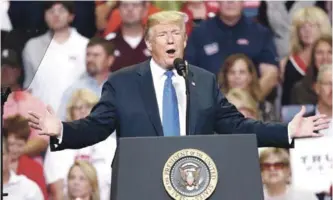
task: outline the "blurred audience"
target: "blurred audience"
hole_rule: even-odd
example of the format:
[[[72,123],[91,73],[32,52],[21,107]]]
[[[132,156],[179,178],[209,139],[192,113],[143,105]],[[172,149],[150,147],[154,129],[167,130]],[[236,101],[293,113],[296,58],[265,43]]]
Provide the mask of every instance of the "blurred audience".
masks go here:
[[[163,10],[179,10],[188,16],[185,28],[188,37],[187,46],[184,53],[187,62],[207,70],[217,75],[218,84],[228,100],[247,118],[265,121],[281,121],[279,104],[305,104],[315,108],[305,115],[325,114],[332,119],[332,8],[332,1],[205,1],[140,1],[96,0],[88,2],[76,1],[23,2],[3,0],[1,4],[1,81],[2,89],[10,87],[12,91],[4,106],[4,155],[3,175],[4,191],[10,193],[9,198],[18,199],[43,199],[62,200],[66,199],[99,200],[110,199],[111,176],[112,170],[111,166],[117,143],[114,132],[104,141],[86,148],[51,152],[48,146],[49,137],[41,136],[34,130],[27,129],[25,118],[31,110],[41,113],[45,113],[47,104],[65,121],[80,120],[87,117],[101,96],[103,86],[110,74],[128,66],[139,63],[151,57],[146,45],[144,28],[150,15]],[[270,148],[260,148],[260,159],[261,173],[264,186],[265,200],[299,200],[316,199],[315,194],[297,190],[291,183],[291,169],[288,152],[284,149]],[[327,135],[333,133],[332,120],[329,128],[321,133]],[[294,111],[283,108],[284,117]],[[324,192],[316,195],[321,200],[328,195]]]
[[[188,43],[185,52],[185,59],[190,63],[205,69],[215,74],[217,74],[222,64],[228,56],[237,53],[243,53],[249,57],[254,63],[260,79],[259,80],[262,96],[266,96],[271,93],[273,89],[277,86],[278,80],[278,63],[276,59],[277,56],[274,43],[270,32],[265,28],[242,14],[244,7],[244,2],[238,1],[221,1],[218,15],[201,23],[200,26],[194,29],[189,37]]]
[[[314,90],[314,86],[318,72],[319,67],[324,64],[332,64],[332,35],[323,35],[316,41],[312,50],[311,55],[311,62],[309,66],[306,70],[305,76],[299,81],[294,85],[291,91],[290,104],[315,104],[317,101],[317,96]]]
[[[291,180],[291,175],[290,156],[287,150],[279,148],[266,148],[260,152],[259,160],[261,169],[262,180],[264,189],[264,196],[265,200],[317,200],[316,195],[306,191],[302,191],[292,187]]]
[[[40,35],[45,33],[48,29],[47,24],[44,19],[44,6],[50,2],[48,1],[10,1],[8,13],[12,22],[14,29],[21,31],[29,35],[29,39],[32,37],[36,37]],[[95,17],[94,10],[95,6],[94,2],[90,1],[74,1],[72,2],[75,7],[75,17],[71,25],[76,28],[78,32],[86,37],[91,37],[95,34],[96,30],[95,23]],[[59,3],[66,2],[70,2],[68,1],[56,1]]]
[[[324,114],[329,118],[331,119],[330,128],[322,131],[321,133],[325,135],[329,135],[333,136],[332,112],[332,64],[325,64],[320,67],[319,70],[314,87],[314,90],[318,98],[317,97],[316,109],[314,113],[310,113],[311,117],[317,114]]]
[[[14,170],[11,170],[10,165],[10,158],[8,146],[6,137],[2,139],[2,147],[1,145],[2,151],[2,193],[4,193],[11,194],[4,198],[11,200],[46,200],[43,196],[43,194],[41,190],[35,182],[29,179],[25,176],[16,174]]]
[[[290,105],[290,96],[292,95],[291,90],[295,83],[301,79],[306,73],[307,68],[311,61],[311,54],[315,41],[323,35],[327,35],[332,33],[330,22],[326,14],[320,9],[316,7],[307,7],[297,10],[293,16],[292,27],[290,39],[290,57],[284,58],[281,62],[281,78],[283,82],[283,86],[282,105]]]
[[[38,163],[25,154],[25,149],[30,136],[30,128],[28,124],[28,120],[21,116],[17,115],[12,117],[5,119],[4,123],[5,129],[3,135],[6,139],[7,144],[8,152],[10,156],[10,168],[18,175],[24,175],[31,180],[38,184],[39,187],[43,193],[45,199],[48,199],[47,189],[44,176],[42,165]]]
[[[69,170],[67,178],[68,186],[68,190],[67,197],[64,199],[69,200],[79,199],[82,200],[101,200],[99,190],[98,179],[96,169],[89,162],[83,161],[75,161],[75,162],[71,167]]]
[[[296,11],[297,12],[301,9],[312,6],[323,6],[322,9],[325,10],[323,1],[269,1],[265,0],[261,2],[258,10],[258,14],[257,18],[260,23],[270,29],[273,33],[276,46],[279,57],[279,61],[286,57],[290,54],[289,41],[290,43],[290,28],[292,25],[292,19]]]
[[[233,88],[226,93],[226,97],[230,103],[231,102],[236,107],[238,111],[242,113],[245,116],[243,117],[254,119],[261,119],[260,112],[258,108],[257,102],[253,97],[249,91],[241,88]]]
[[[239,88],[247,90],[255,101],[256,101],[261,111],[262,119],[271,121],[273,120],[277,120],[277,115],[271,102],[265,101],[265,96],[262,95],[260,86],[257,74],[256,69],[253,63],[246,55],[242,54],[234,54],[228,57],[227,57],[224,63],[221,67],[220,71],[218,75],[218,80],[222,93],[226,94],[233,88]]]
[[[12,92],[8,97],[8,98],[4,105],[3,116],[3,120],[16,115],[21,115],[24,117],[28,117],[28,111],[33,110],[44,112],[45,107],[43,102],[26,91],[22,90],[19,83],[19,79],[22,72],[22,68],[18,60],[16,52],[10,49],[3,49],[1,56],[1,86],[5,88],[7,87],[11,88]],[[32,130],[27,142],[23,150],[25,155],[32,157],[37,161],[41,163],[42,161],[41,155],[43,151],[45,151],[48,145],[49,138],[45,136],[38,135],[36,131]]]
[[[180,11],[183,12],[187,15],[186,30],[186,31],[189,36],[192,31],[193,27],[197,27],[200,23],[208,18],[212,18],[215,17],[219,9],[218,3],[216,2],[211,2],[203,0],[204,1],[189,1],[184,3]]]
[[[98,3],[96,6],[96,15],[98,20],[99,28],[103,33],[104,34],[101,35],[106,36],[110,33],[116,32],[121,26],[123,22],[123,17],[120,11],[120,7],[121,1],[116,1],[110,0],[112,1],[106,1],[103,3]],[[133,3],[135,4],[139,2],[145,2],[147,9],[143,15],[144,15],[141,19],[142,26],[143,25],[145,25],[149,16],[157,12],[161,11],[161,9],[157,7],[149,1],[140,1],[134,0],[136,1],[125,1],[123,2]]]
[[[167,1],[155,0],[154,1],[150,1],[153,5],[160,9],[164,11],[167,10],[177,10],[177,11],[181,9],[181,8],[184,3],[189,2],[187,1],[183,1],[181,0],[177,1],[165,0]]]
[[[66,176],[71,165],[77,160],[84,160],[88,161],[97,169],[100,193],[100,200],[106,200],[110,198],[111,176],[111,165],[113,158],[112,154],[115,152],[116,146],[115,133],[113,133],[105,140],[92,146],[80,149],[66,150],[51,152],[49,148],[46,153],[44,165],[46,180],[49,185],[52,198],[56,200],[62,200],[67,189],[67,185]],[[78,89],[72,95],[67,105],[67,119],[64,121],[72,121],[82,119],[88,116],[91,110],[98,101],[99,98],[89,89]]]
[[[147,2],[143,1],[127,2],[129,1],[119,1],[119,10],[122,21],[121,26],[114,32],[108,34],[105,38],[114,44],[115,48],[115,53],[114,51],[115,59],[111,71],[114,72],[124,67],[139,63],[144,61],[150,57],[150,53],[147,48],[144,39],[144,27],[142,21],[146,15],[145,14],[147,11]]]
[[[93,92],[99,97],[101,96],[102,90],[103,85],[109,76],[110,72],[110,68],[112,67],[114,60],[114,45],[110,42],[102,38],[94,37],[89,42],[87,46],[86,55],[86,73],[78,80],[65,91],[62,98],[60,107],[58,112],[60,117],[64,120],[66,120],[66,106],[70,97],[72,96],[74,91],[84,88],[89,89]]]
[[[44,103],[49,105],[57,112],[63,92],[76,80],[85,72],[85,51],[88,39],[79,34],[70,24],[73,20],[74,16],[74,7],[73,2],[45,2],[45,19],[48,25],[49,29],[46,33],[41,36],[32,39],[28,41],[24,49],[23,56],[25,71],[26,75],[24,85],[25,88],[29,88],[33,95],[41,99]]]

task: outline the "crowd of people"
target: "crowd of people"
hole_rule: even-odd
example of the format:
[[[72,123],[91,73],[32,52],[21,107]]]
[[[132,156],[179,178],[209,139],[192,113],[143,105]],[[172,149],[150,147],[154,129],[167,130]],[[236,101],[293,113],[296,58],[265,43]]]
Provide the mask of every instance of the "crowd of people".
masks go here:
[[[189,63],[215,74],[220,89],[227,98],[245,117],[265,121],[289,122],[294,110],[300,111],[301,105],[307,105],[307,117],[320,113],[332,117],[332,2],[328,1],[172,1],[66,1],[26,2],[2,1],[1,48],[1,88],[10,88],[11,92],[4,106],[3,121],[3,186],[10,199],[43,199],[48,200],[79,199],[105,200],[110,198],[111,177],[112,171],[111,165],[116,146],[115,132],[102,142],[82,149],[51,152],[49,145],[50,138],[39,134],[29,127],[27,116],[29,111],[46,112],[48,104],[63,121],[72,121],[85,118],[97,103],[102,94],[102,88],[109,75],[119,70],[147,60],[151,56],[145,42],[145,24],[150,15],[163,10],[178,10],[186,15],[186,32],[188,37],[184,59]],[[266,148],[259,151],[259,156],[265,200],[323,200],[332,199],[332,188],[315,192],[304,191],[293,188],[289,149]],[[331,120],[330,127],[321,133],[328,138],[333,137],[333,126]]]

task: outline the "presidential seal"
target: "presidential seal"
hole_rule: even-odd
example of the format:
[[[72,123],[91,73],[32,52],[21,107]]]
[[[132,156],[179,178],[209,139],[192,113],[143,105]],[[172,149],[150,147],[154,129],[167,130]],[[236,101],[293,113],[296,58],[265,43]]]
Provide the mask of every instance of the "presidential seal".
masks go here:
[[[183,149],[173,154],[167,161],[164,167],[163,172],[163,183],[165,188],[167,192],[173,199],[178,200],[198,200],[196,199],[204,200],[210,197],[214,191],[216,187],[218,180],[218,172],[215,164],[213,160],[205,153],[199,150],[195,149]]]

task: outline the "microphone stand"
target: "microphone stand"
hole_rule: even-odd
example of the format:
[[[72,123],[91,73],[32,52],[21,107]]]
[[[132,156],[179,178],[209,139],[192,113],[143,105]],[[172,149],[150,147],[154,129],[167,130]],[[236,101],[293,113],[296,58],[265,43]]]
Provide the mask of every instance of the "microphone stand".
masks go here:
[[[9,87],[7,88],[1,88],[1,134],[3,134],[3,128],[4,130],[3,121],[4,105],[7,100],[10,93],[11,93],[11,89]],[[8,196],[8,193],[2,193],[1,197]],[[1,157],[1,163],[3,160],[1,155]]]
[[[190,121],[190,97],[189,82],[187,75],[184,76],[185,81],[186,91],[186,103],[187,101],[186,108],[186,135],[190,135],[189,123]]]

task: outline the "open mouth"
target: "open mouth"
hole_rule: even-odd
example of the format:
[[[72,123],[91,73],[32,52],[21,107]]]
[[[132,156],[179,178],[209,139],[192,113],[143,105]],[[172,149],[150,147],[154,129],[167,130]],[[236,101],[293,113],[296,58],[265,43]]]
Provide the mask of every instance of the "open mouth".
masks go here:
[[[176,50],[174,49],[170,49],[165,52],[169,54],[169,55],[173,55],[174,54]]]

